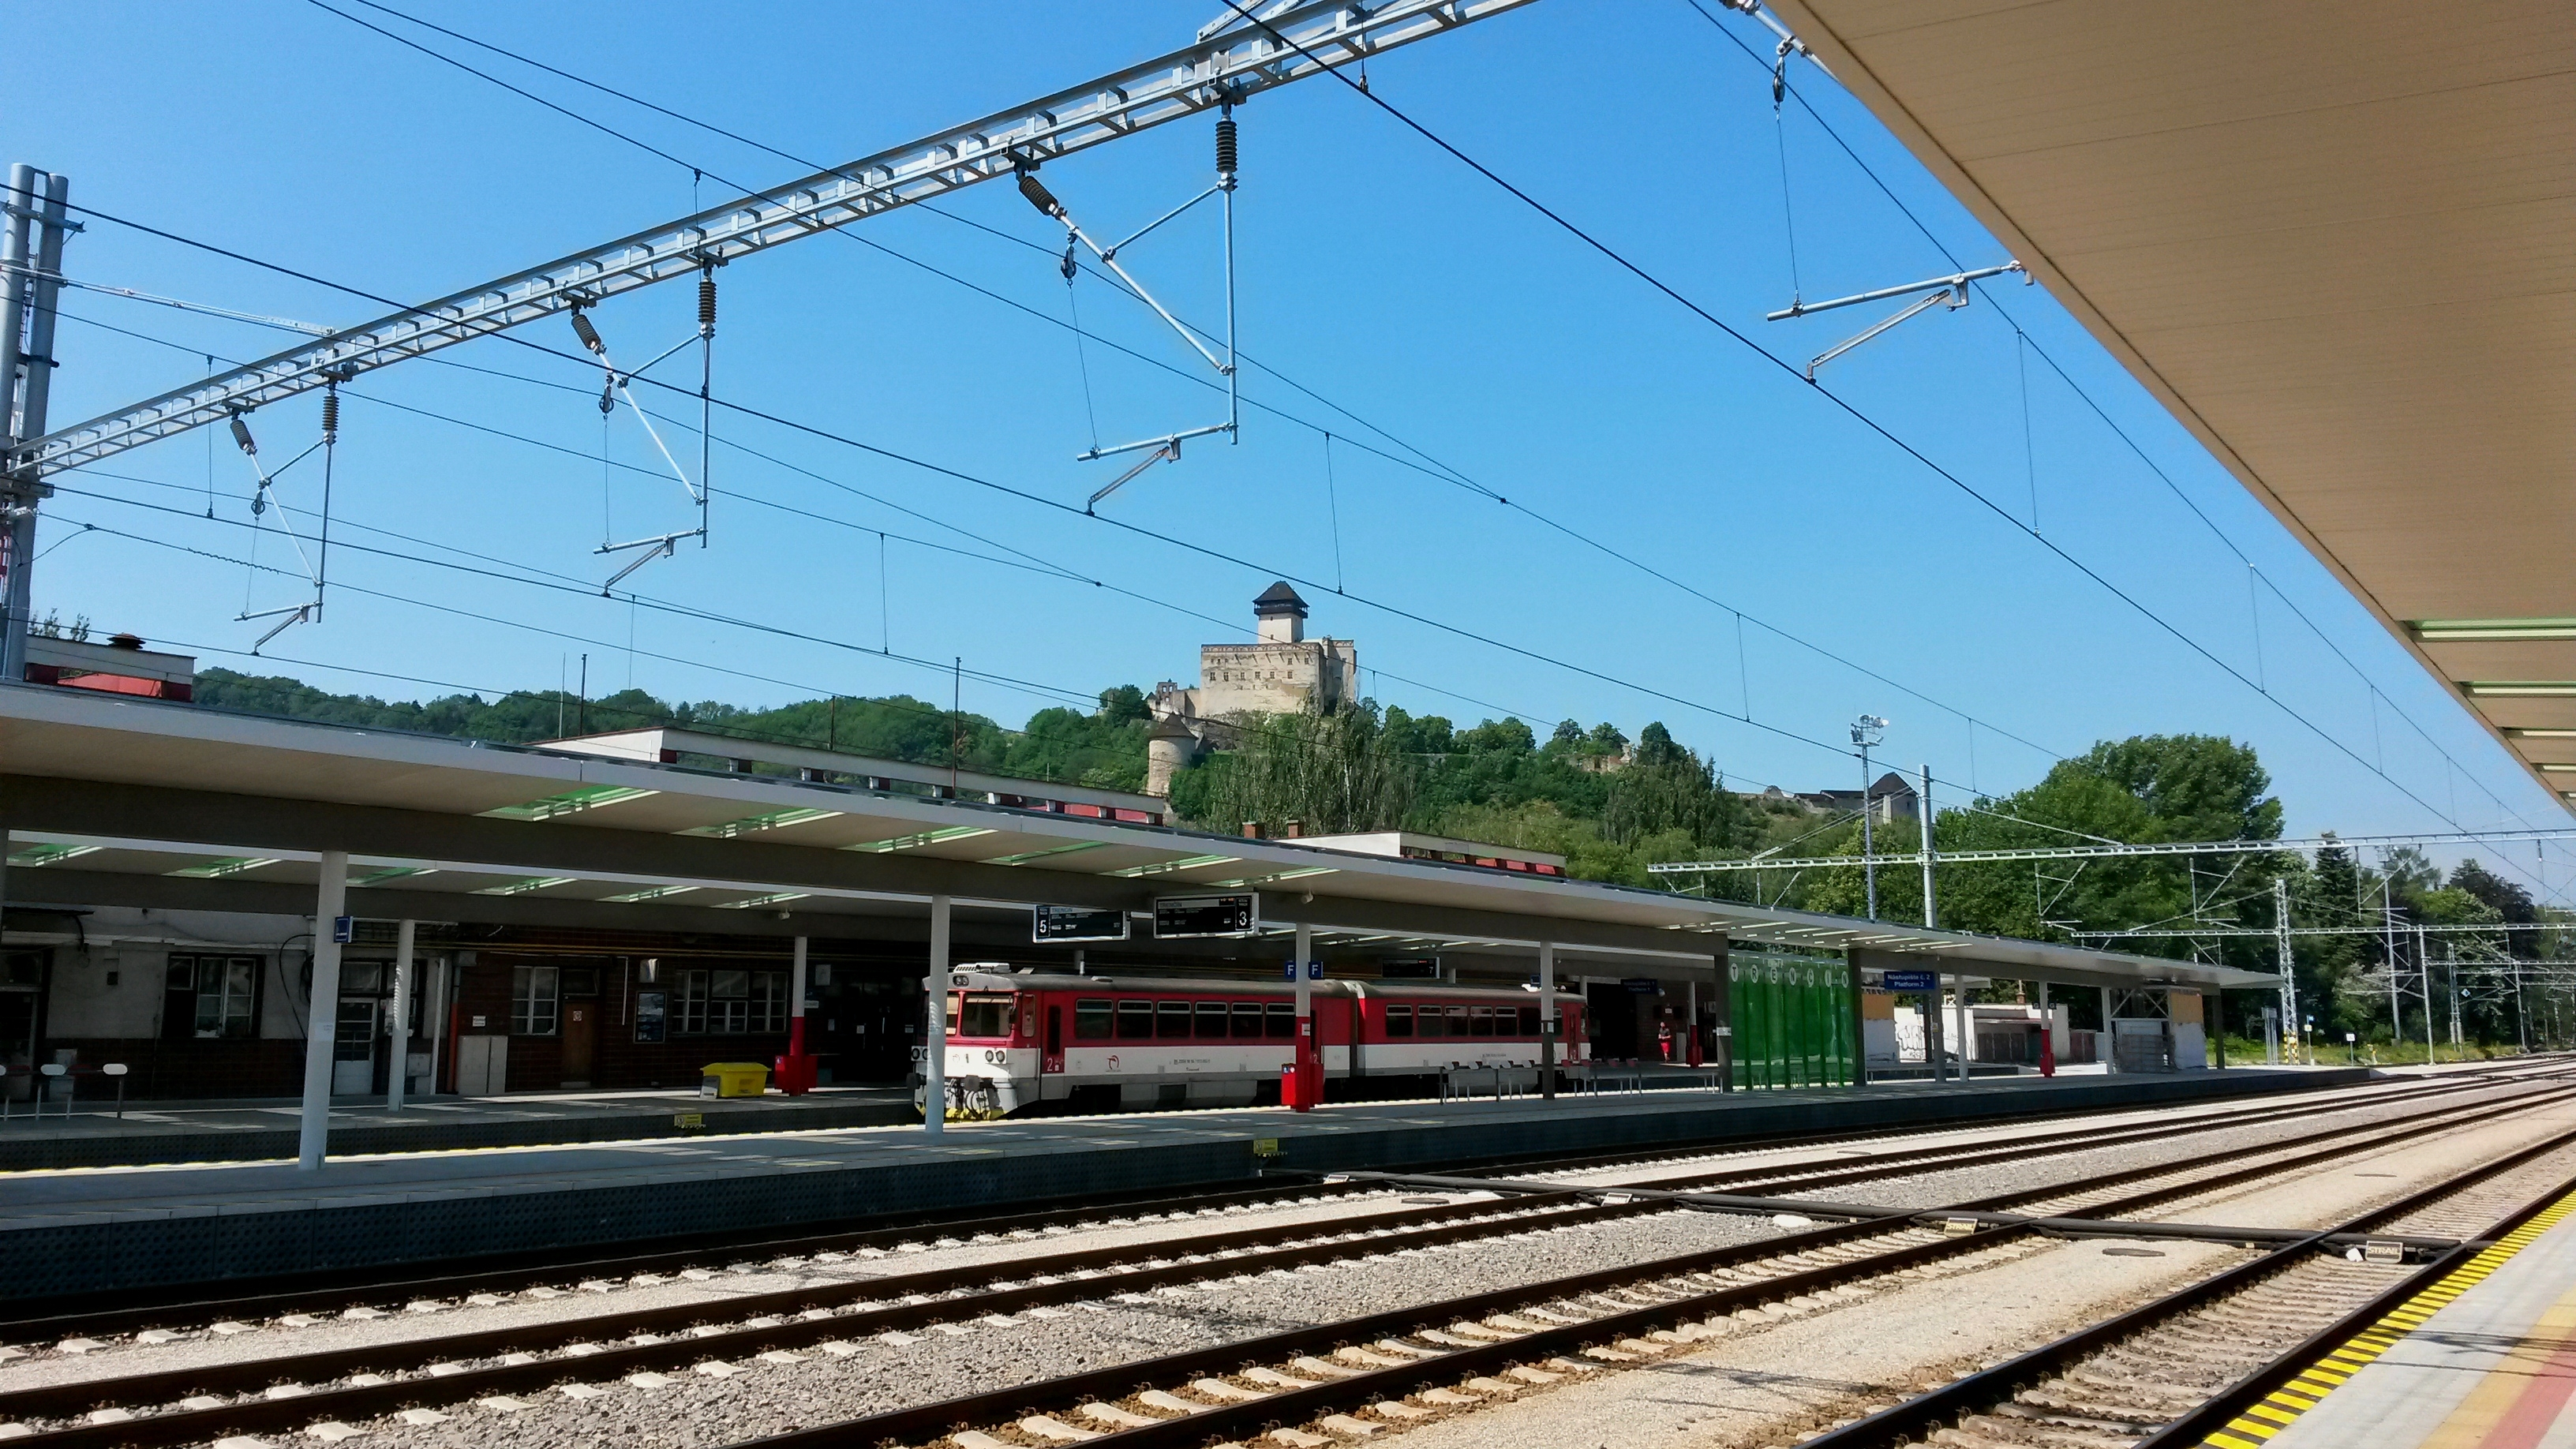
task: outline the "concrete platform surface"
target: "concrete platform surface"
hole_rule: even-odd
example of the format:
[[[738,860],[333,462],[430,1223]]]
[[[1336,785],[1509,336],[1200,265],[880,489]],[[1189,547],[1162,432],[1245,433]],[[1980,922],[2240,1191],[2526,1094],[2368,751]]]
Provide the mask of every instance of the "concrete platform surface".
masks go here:
[[[775,1093],[758,1098],[709,1099],[691,1089],[548,1092],[477,1098],[413,1098],[400,1113],[386,1110],[380,1097],[334,1099],[330,1114],[331,1151],[344,1155],[579,1143],[798,1129],[892,1125],[913,1119],[909,1090],[901,1087],[825,1087],[795,1098]],[[83,1099],[66,1115],[52,1102],[38,1115],[19,1103],[0,1127],[0,1173],[48,1169],[293,1159],[303,1114],[296,1099],[128,1103],[120,1115],[112,1102]]]
[[[2576,1449],[2576,1248],[2576,1195],[2572,1195],[2317,1364],[2293,1384],[2206,1441],[2230,1449],[2338,1449],[2364,1444],[2379,1449]]]
[[[1347,1104],[1299,1115],[1275,1107],[954,1124],[936,1139],[917,1126],[774,1132],[689,1141],[639,1141],[337,1159],[308,1174],[285,1162],[19,1172],[0,1178],[0,1253],[15,1266],[0,1284],[0,1299],[442,1260],[723,1232],[755,1232],[905,1213],[997,1211],[1050,1199],[1252,1182],[1266,1169],[1314,1172],[1447,1165],[1525,1154],[1586,1153],[1760,1136],[2211,1100],[2352,1085],[2370,1072],[2235,1070],[2153,1077],[2011,1078],[1972,1082],[1750,1092],[1653,1091],[1539,1099]]]

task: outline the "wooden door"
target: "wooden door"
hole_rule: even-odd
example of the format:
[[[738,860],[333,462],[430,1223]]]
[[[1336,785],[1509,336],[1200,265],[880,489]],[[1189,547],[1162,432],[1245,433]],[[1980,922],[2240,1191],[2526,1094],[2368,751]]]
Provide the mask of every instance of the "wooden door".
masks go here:
[[[594,998],[565,1001],[561,1026],[561,1084],[565,1086],[587,1086],[591,1083],[597,1031],[598,1002]]]

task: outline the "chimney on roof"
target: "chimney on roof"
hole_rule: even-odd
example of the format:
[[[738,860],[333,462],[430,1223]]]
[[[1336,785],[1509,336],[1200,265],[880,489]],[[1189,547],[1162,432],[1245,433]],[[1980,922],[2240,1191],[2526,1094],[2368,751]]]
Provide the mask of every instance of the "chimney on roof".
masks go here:
[[[1283,581],[1277,581],[1254,600],[1258,638],[1261,643],[1295,643],[1303,640],[1303,623],[1309,613],[1306,604],[1290,585]]]

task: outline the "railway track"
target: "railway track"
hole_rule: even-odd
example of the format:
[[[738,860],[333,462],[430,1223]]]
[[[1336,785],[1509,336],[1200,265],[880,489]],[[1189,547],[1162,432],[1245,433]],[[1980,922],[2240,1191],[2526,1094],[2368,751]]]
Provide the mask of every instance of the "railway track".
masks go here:
[[[1282,1181],[1158,1198],[1123,1197],[964,1220],[932,1219],[545,1261],[453,1269],[354,1284],[345,1277],[260,1291],[174,1298],[160,1294],[84,1295],[76,1299],[0,1302],[0,1338],[31,1346],[67,1342],[88,1346],[181,1332],[380,1312],[430,1312],[564,1290],[595,1294],[687,1276],[833,1261],[831,1255],[871,1257],[982,1241],[1039,1241],[1096,1228],[1203,1217],[1363,1193],[1359,1184]],[[1952,1141],[1876,1152],[1861,1144],[1952,1134],[1978,1126],[2028,1127],[2031,1119],[1734,1140],[1713,1151],[1662,1149],[1522,1160],[1526,1170],[1564,1174],[1814,1150],[1861,1150],[1869,1155],[1831,1166],[1806,1164],[1686,1173],[1632,1184],[1647,1188],[1761,1185],[1786,1190],[1870,1180],[1894,1165],[1915,1164],[1927,1172],[2016,1160],[2034,1152],[2078,1150],[2365,1110],[2397,1101],[2419,1102],[2495,1086],[2493,1078],[2541,1080],[2568,1068],[2519,1068],[2398,1084],[2383,1092],[2337,1093],[2334,1100],[2223,1109],[2173,1121],[2104,1128],[2080,1126],[1993,1143]]]
[[[1511,1203],[1450,1203],[1408,1216],[1402,1228],[1338,1244],[1306,1241],[1311,1224],[1229,1235],[1226,1248],[1205,1241],[1154,1245],[1174,1257],[1138,1262],[1135,1248],[1021,1261],[1007,1266],[857,1280],[617,1316],[624,1341],[602,1341],[603,1321],[554,1323],[1,1392],[0,1411],[29,1431],[18,1441],[34,1446],[174,1445],[401,1413],[442,1418],[430,1405],[479,1400],[506,1413],[555,1384],[569,1393],[621,1379],[667,1386],[666,1370],[732,1375],[755,1363],[778,1368],[856,1354],[855,1338],[977,1318],[1047,1318],[1115,1294],[1127,1295],[1552,1226],[1576,1226],[1670,1206],[1651,1202],[1600,1203],[1569,1193],[1526,1195]],[[1174,1386],[1119,1411],[1146,1421],[1116,1431],[1141,1433],[1164,1421],[1215,1431],[1226,1407],[1196,1379],[1233,1384],[1237,1407],[1290,1416],[1357,1379],[1389,1392],[1405,1374],[1481,1377],[1476,1356],[1493,1350],[1523,1377],[1576,1371],[1529,1364],[1538,1349],[1595,1372],[1601,1355],[1635,1354],[1619,1343],[1699,1317],[1866,1291],[1868,1281],[2017,1250],[2020,1231],[1958,1232],[1940,1213],[1871,1210],[1862,1220],[1742,1245],[1228,1346],[1204,1363],[1147,1362],[1111,1370],[1124,1397],[1140,1377]],[[2563,1101],[2576,1089],[2541,1088],[2504,1104],[2483,1100],[2418,1110],[2396,1120],[2343,1125],[2278,1144],[2258,1162],[2157,1164],[1982,1200],[1957,1211],[2003,1211],[2042,1203],[2100,1217],[2132,1212],[2493,1115]],[[837,1444],[903,1440],[932,1421],[863,1422]],[[1082,1410],[1103,1391],[1086,1385],[1062,1410],[1116,1426],[1115,1416]],[[928,1410],[941,1430],[974,1417],[955,1402]],[[1057,1395],[1062,1381],[1007,1391],[1014,1400]],[[1319,1363],[1346,1376],[1315,1380]]]
[[[2007,1361],[1804,1441],[1802,1449],[1887,1449],[1931,1437],[1957,1449],[2017,1449],[2079,1443],[2090,1449],[2187,1449],[2316,1360],[2321,1353],[2456,1269],[2477,1251],[2576,1191],[2563,1161],[2532,1171],[2575,1132],[2497,1160],[2200,1281]],[[2418,1268],[2356,1248],[2331,1257],[2316,1242],[2329,1234],[2453,1235],[2458,1243]]]

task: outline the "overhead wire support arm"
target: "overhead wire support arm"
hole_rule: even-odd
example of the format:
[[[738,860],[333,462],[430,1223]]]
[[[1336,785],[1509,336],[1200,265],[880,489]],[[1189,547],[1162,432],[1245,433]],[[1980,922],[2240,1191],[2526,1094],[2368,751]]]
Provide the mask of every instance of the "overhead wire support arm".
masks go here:
[[[1267,17],[1263,27],[1232,27],[1165,54],[1038,99],[799,180],[388,315],[15,446],[0,469],[46,472],[97,461],[323,385],[328,369],[358,374],[621,294],[991,180],[1010,177],[1029,161],[1058,159],[1534,3],[1530,0],[1388,0],[1367,8],[1343,0],[1307,0]]]
[[[1225,421],[1116,445],[1098,445],[1076,455],[1076,461],[1092,461],[1115,455],[1143,451],[1148,455],[1088,498],[1086,512],[1157,462],[1178,462],[1182,441],[1222,433],[1239,442],[1240,418],[1235,320],[1236,315],[1233,197],[1238,184],[1239,149],[1233,97],[1221,101],[1215,137],[1216,183],[1119,241],[1104,248],[1079,225],[1063,202],[1036,177],[1037,161],[1027,161],[1018,172],[1017,187],[1034,208],[1067,228],[1067,248],[1062,269],[1069,284],[1074,278],[1075,247],[1088,248],[1116,277],[1226,380],[1229,413]],[[1119,252],[1212,196],[1222,198],[1225,310],[1224,358],[1220,358],[1116,260]]]
[[[1997,266],[1960,272],[1948,276],[1879,289],[1818,302],[1793,301],[1790,307],[1766,315],[1766,321],[1781,321],[1858,304],[1924,294],[1903,308],[1811,359],[1804,370],[1808,381],[1813,382],[1817,369],[1934,307],[1944,305],[1953,310],[1967,306],[1972,299],[1971,283],[2008,272],[2022,272],[2028,282],[2028,272],[2017,259]]]

